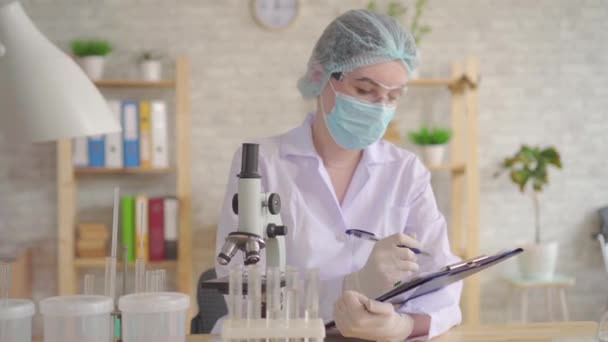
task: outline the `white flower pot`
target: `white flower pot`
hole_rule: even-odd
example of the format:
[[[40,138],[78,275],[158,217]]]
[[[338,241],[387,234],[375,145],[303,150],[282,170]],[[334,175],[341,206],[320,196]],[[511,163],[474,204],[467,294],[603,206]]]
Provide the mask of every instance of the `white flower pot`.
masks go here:
[[[432,145],[422,146],[422,158],[426,165],[433,166],[439,165],[443,163],[443,160],[445,152],[446,145],[444,144],[442,145]]]
[[[524,252],[518,257],[519,270],[522,278],[533,280],[549,280],[553,278],[555,271],[559,246],[558,242],[548,242],[550,243],[538,244],[533,244],[523,245]]]
[[[85,73],[90,79],[94,80],[98,80],[102,79],[104,68],[105,60],[105,56],[88,56],[86,57],[82,57],[78,58],[78,62],[81,67]]]
[[[143,80],[148,81],[157,81],[161,80],[161,70],[162,72],[161,62],[157,60],[148,60],[146,61],[140,62],[139,67],[140,65],[140,75]]]

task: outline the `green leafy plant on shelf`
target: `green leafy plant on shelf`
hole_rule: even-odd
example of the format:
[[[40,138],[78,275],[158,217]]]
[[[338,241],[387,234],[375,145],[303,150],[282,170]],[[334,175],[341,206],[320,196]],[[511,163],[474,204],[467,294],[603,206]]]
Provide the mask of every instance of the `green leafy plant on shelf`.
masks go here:
[[[108,41],[100,39],[76,39],[71,42],[71,46],[72,52],[75,56],[79,57],[100,56],[105,56],[109,54],[112,50],[112,46]]]
[[[155,51],[151,50],[144,50],[138,55],[137,59],[139,62],[154,61],[158,61],[162,60],[163,56],[160,52]]]
[[[505,172],[509,172],[510,178],[514,184],[518,186],[519,190],[524,193],[528,184],[531,184],[532,188],[531,194],[533,199],[535,218],[535,243],[540,244],[541,240],[540,221],[539,194],[549,183],[548,172],[549,167],[552,166],[561,169],[562,165],[560,154],[554,147],[548,147],[544,148],[522,145],[518,151],[512,156],[505,158],[501,165],[501,169],[495,173],[494,178],[498,177]]]
[[[409,26],[410,31],[415,39],[416,45],[420,44],[421,39],[432,31],[431,25],[422,24],[421,19],[424,12],[424,9],[427,4],[428,0],[416,0],[414,6],[414,13],[411,17],[411,20]],[[407,15],[408,7],[399,1],[389,1],[386,14],[398,20]],[[371,11],[378,12],[377,2],[373,0],[368,3],[367,9]]]
[[[417,131],[408,132],[408,136],[411,142],[415,144],[420,146],[437,145],[442,145],[447,143],[451,138],[452,134],[451,130],[447,129],[437,128],[430,129],[426,127],[422,127]]]

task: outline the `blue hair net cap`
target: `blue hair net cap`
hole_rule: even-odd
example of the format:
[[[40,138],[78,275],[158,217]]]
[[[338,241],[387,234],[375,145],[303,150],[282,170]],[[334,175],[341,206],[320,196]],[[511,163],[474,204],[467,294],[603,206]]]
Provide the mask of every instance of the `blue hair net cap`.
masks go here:
[[[394,60],[401,60],[410,73],[417,68],[418,61],[416,55],[416,48],[414,39],[410,32],[405,29],[389,16],[363,9],[349,11],[341,15],[331,22],[320,37],[315,46],[309,61],[306,74],[299,79],[298,88],[304,98],[318,97],[333,73],[349,71],[362,66],[382,63]]]

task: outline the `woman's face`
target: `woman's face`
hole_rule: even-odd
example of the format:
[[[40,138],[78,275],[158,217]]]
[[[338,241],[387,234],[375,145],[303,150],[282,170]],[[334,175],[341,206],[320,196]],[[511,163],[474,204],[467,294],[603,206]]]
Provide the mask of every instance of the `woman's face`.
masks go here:
[[[324,87],[320,101],[322,101],[323,107],[327,113],[333,108],[335,96],[334,91],[357,98],[366,102],[383,104],[389,106],[396,106],[401,95],[405,92],[408,79],[407,70],[401,61],[391,61],[384,63],[371,65],[358,68],[342,74],[339,80],[333,77],[331,77],[327,85]]]

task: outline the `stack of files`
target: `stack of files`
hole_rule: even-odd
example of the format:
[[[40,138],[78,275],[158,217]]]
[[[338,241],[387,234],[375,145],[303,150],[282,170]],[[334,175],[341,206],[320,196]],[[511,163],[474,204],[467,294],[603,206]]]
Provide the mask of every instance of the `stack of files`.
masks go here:
[[[76,243],[77,255],[82,258],[104,258],[107,254],[107,246],[109,238],[109,231],[106,225],[97,223],[82,223],[78,225],[78,238]]]
[[[179,205],[176,197],[148,197],[144,195],[132,196],[126,195],[121,197],[121,230],[122,244],[128,247],[127,259],[132,262],[139,257],[149,261],[178,260],[178,215]]]
[[[121,122],[122,132],[104,135],[76,138],[73,142],[73,166],[78,167],[115,168],[141,168],[145,169],[156,168],[169,168],[168,141],[168,129],[167,106],[164,101],[156,100],[151,101],[115,100],[109,100],[108,105],[118,121]]]

